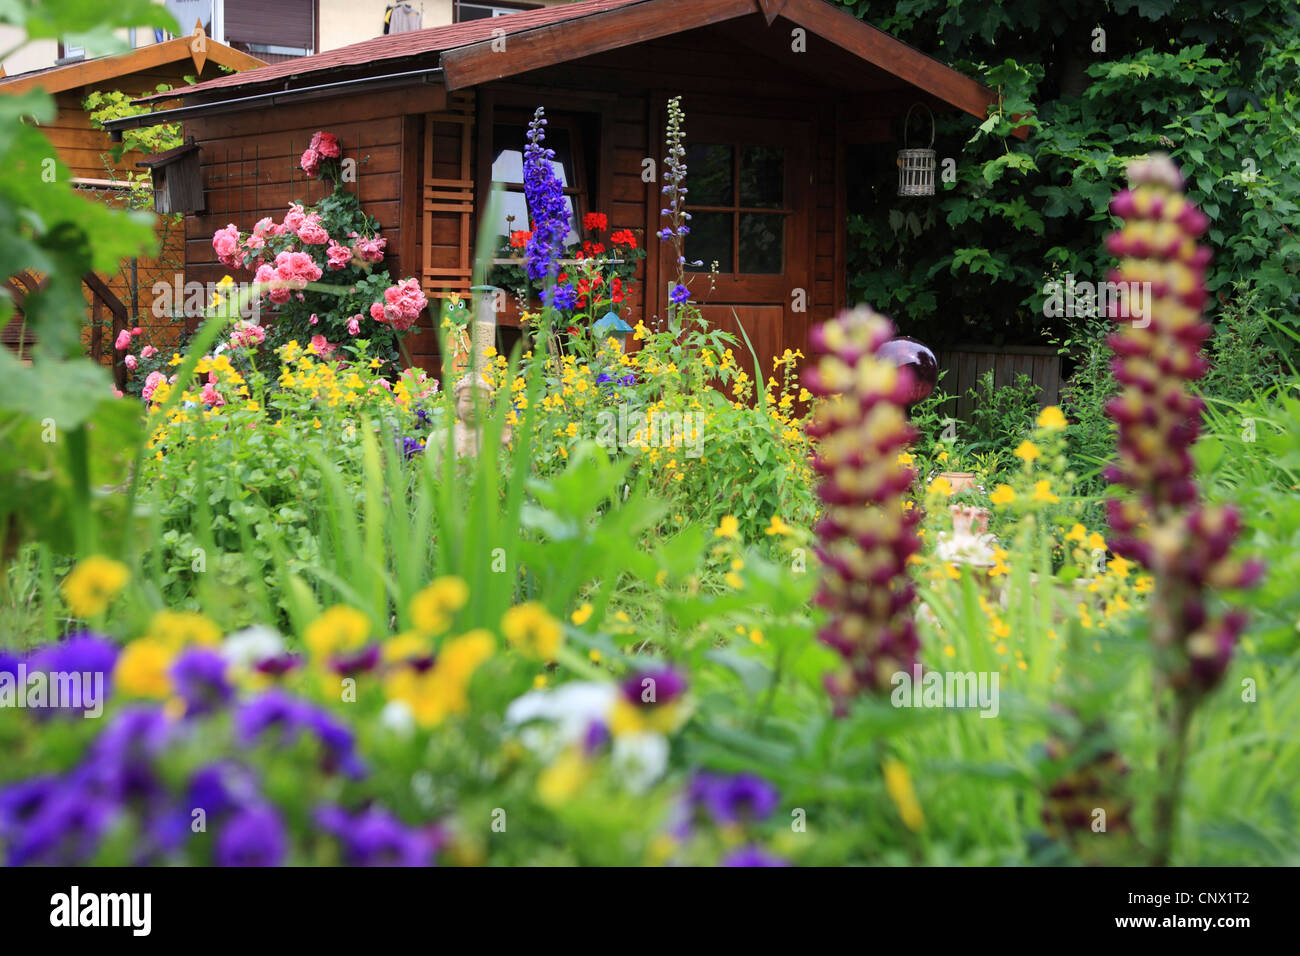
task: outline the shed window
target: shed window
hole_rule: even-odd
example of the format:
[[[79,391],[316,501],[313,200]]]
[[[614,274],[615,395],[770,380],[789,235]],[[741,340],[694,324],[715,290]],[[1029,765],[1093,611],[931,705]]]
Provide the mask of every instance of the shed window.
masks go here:
[[[494,125],[491,181],[502,186],[499,234],[506,235],[513,231],[530,229],[530,219],[523,188],[523,163],[527,132],[527,124],[502,123]],[[566,246],[578,245],[580,238],[577,229],[582,217],[589,209],[587,180],[578,123],[562,117],[548,117],[545,145],[555,152],[552,167],[563,188],[570,217],[571,228],[566,239]]]
[[[686,154],[688,195],[687,208],[692,216],[684,252],[687,262],[702,262],[687,269],[710,272],[715,261],[720,274],[776,274],[784,271],[786,217],[791,213],[785,193],[785,151],[781,146],[697,143],[688,145]]]

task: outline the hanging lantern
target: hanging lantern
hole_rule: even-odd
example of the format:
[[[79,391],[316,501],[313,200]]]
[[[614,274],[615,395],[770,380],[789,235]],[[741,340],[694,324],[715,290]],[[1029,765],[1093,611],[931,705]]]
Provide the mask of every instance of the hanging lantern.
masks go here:
[[[933,147],[935,132],[934,118],[928,107],[918,103],[909,107],[904,124],[904,148],[898,151],[899,180],[897,195],[902,196],[931,196],[935,194],[936,153]],[[911,113],[918,105],[930,115],[931,125],[931,134],[929,146],[925,148],[909,148],[907,136]]]

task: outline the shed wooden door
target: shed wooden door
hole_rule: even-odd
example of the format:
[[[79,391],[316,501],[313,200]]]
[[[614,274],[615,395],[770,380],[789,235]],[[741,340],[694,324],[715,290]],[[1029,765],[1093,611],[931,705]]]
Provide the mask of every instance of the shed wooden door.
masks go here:
[[[753,364],[739,331],[741,325],[762,362],[764,378],[772,373],[772,356],[803,347],[808,328],[813,262],[813,200],[810,159],[811,123],[754,119],[689,112],[687,128],[687,209],[692,215],[685,251],[688,285],[706,320],[740,338],[736,356],[747,370]],[[670,244],[665,244],[657,306],[660,316],[668,312],[668,293],[676,272]]]

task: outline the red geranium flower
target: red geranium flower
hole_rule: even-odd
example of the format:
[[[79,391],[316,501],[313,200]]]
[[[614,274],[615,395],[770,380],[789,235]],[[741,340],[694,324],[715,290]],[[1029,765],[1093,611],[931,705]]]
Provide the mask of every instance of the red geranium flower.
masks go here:
[[[512,248],[522,248],[531,240],[532,236],[531,231],[516,230],[511,233],[509,241]]]
[[[636,249],[637,243],[635,235],[629,229],[622,229],[612,234],[610,238],[611,243],[618,245],[623,245]]]
[[[602,232],[608,228],[607,217],[605,213],[589,213],[583,216],[583,226],[587,231]]]

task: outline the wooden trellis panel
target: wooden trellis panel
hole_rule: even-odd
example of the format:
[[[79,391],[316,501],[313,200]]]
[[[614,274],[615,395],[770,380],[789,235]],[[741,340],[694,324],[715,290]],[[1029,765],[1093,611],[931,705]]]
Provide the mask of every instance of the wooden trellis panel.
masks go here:
[[[473,153],[475,118],[473,92],[450,94],[447,111],[426,114],[422,184],[421,283],[426,294],[442,297],[450,293],[468,294],[472,280],[474,212],[474,160]],[[448,225],[456,245],[448,244]],[[449,169],[459,169],[453,176],[448,175]]]

